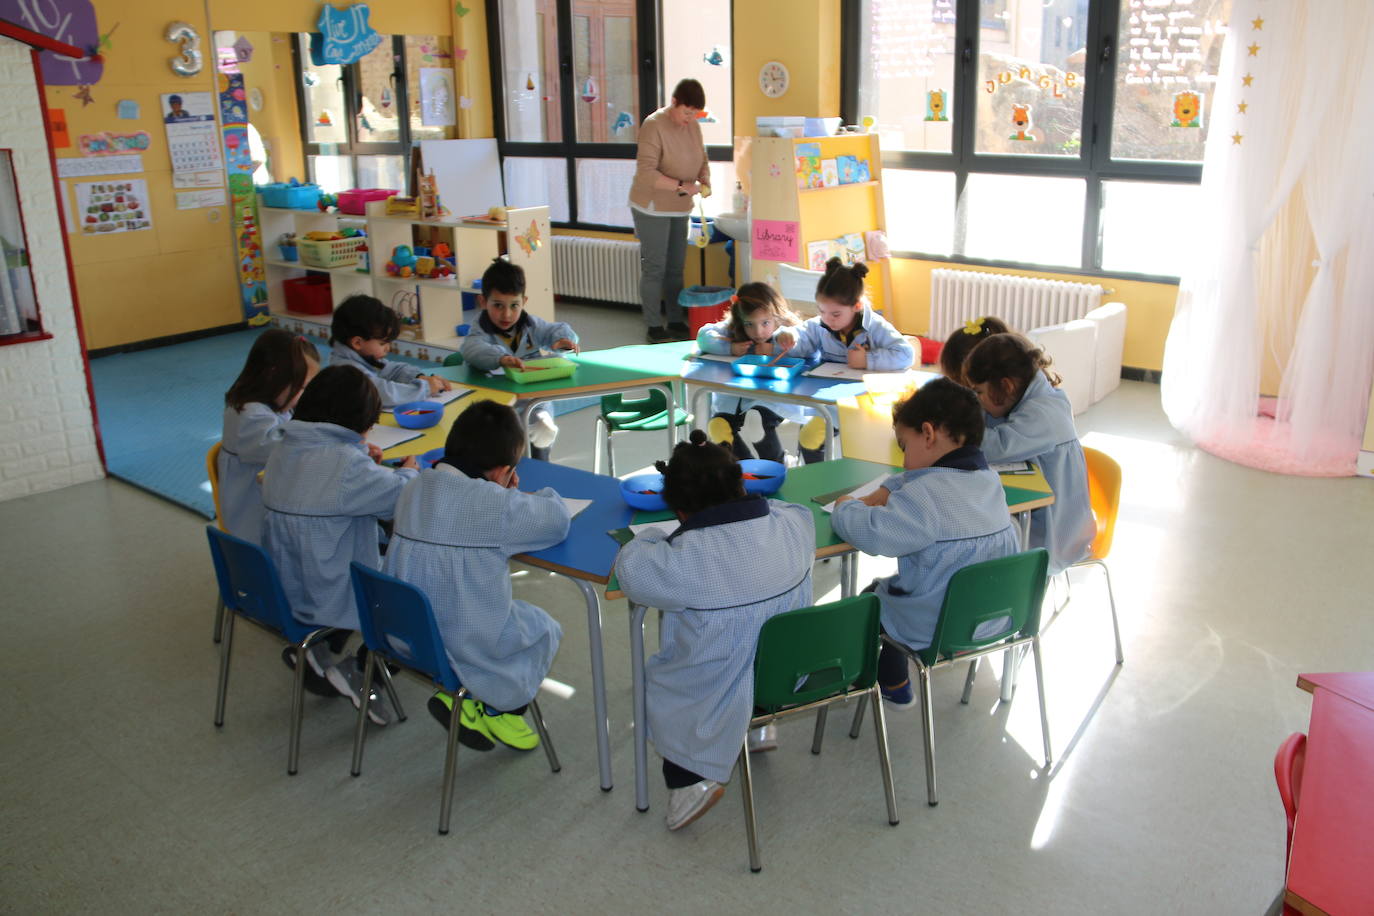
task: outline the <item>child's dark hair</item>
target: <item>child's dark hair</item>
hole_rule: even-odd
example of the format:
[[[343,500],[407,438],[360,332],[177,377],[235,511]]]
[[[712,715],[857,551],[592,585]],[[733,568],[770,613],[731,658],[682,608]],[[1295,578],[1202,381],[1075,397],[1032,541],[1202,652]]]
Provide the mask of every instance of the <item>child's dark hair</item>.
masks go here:
[[[526,444],[525,430],[516,411],[509,406],[493,401],[479,401],[467,407],[455,420],[446,439],[443,461],[463,470],[471,469],[480,472],[518,464]]]
[[[963,382],[963,367],[965,359],[975,346],[991,335],[1011,332],[1011,328],[997,317],[985,316],[967,322],[949,335],[940,352],[939,363],[941,371],[944,376],[957,382]]]
[[[294,411],[294,419],[309,422],[332,423],[363,434],[377,422],[381,412],[381,399],[376,387],[368,377],[356,366],[344,365],[333,365],[322,370],[306,387]]]
[[[376,339],[394,341],[400,334],[400,322],[396,312],[371,295],[355,294],[344,299],[334,311],[330,335],[330,343],[341,342],[346,346],[353,337],[360,337],[365,340]]]
[[[817,300],[822,296],[845,306],[856,306],[864,295],[864,279],[868,273],[868,266],[861,262],[846,267],[838,257],[832,257],[826,262],[824,274],[817,284],[816,293]]]
[[[696,429],[691,432],[689,441],[679,443],[675,448],[669,461],[657,461],[654,466],[664,475],[663,498],[672,510],[688,515],[710,507],[745,497],[742,472],[738,461],[730,450],[710,441],[703,430]]]
[[[704,89],[699,81],[688,78],[680,80],[673,90],[670,97],[683,106],[700,110],[705,108],[706,104]]]
[[[1015,380],[1019,392],[1023,393],[1038,371],[1043,371],[1051,384],[1057,387],[1062,379],[1048,368],[1053,362],[1044,351],[1022,335],[1013,333],[991,335],[975,346],[964,362],[963,375],[970,385],[992,383],[1008,378]]]
[[[728,330],[731,339],[736,342],[742,342],[750,339],[744,329],[744,323],[750,315],[763,309],[776,316],[781,327],[790,327],[800,324],[800,319],[792,310],[783,296],[769,284],[762,282],[751,282],[741,286],[731,300]]]
[[[929,423],[937,429],[943,429],[952,438],[960,440],[963,446],[979,447],[984,434],[984,421],[983,410],[977,397],[971,390],[947,378],[937,378],[930,381],[896,404],[893,409],[893,423],[919,431],[924,423]]]
[[[316,347],[306,338],[281,329],[267,329],[260,334],[251,348],[244,366],[239,375],[225,395],[225,406],[241,411],[246,404],[256,402],[264,403],[274,410],[280,410],[305,386],[309,363],[318,364],[320,359]]]
[[[497,292],[509,295],[524,295],[526,290],[526,281],[524,269],[499,256],[486,268],[481,280],[483,297],[488,297]]]

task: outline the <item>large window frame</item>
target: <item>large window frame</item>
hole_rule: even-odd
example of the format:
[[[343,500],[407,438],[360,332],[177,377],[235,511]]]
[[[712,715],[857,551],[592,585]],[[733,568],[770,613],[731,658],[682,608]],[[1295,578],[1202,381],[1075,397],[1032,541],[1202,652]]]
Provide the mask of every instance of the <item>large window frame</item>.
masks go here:
[[[492,87],[493,125],[503,169],[506,157],[565,159],[569,220],[553,222],[557,228],[624,233],[633,232],[630,226],[588,222],[579,219],[577,161],[591,159],[634,160],[637,155],[637,143],[598,143],[577,141],[575,97],[576,88],[573,76],[573,0],[557,0],[558,66],[562,141],[552,142],[510,141],[507,136],[502,38],[501,0],[486,0],[488,45]],[[635,0],[639,113],[638,123],[666,103],[665,94],[672,89],[666,82],[662,67],[661,17],[658,0]],[[732,162],[734,157],[733,146],[708,144],[706,148],[709,162]],[[731,31],[731,61],[733,65],[733,0],[730,7]]]
[[[893,257],[984,266],[1005,267],[1064,274],[1123,278],[1177,284],[1178,276],[1102,269],[1102,210],[1104,181],[1125,180],[1193,184],[1201,183],[1202,163],[1110,159],[1115,99],[1120,0],[1089,0],[1086,76],[1083,101],[1082,144],[1078,157],[1042,157],[975,154],[977,90],[982,0],[956,0],[956,56],[951,109],[954,125],[950,152],[883,151],[883,167],[953,173],[956,181],[953,251],[963,251],[968,227],[956,214],[971,174],[982,173],[1019,176],[1079,178],[1086,182],[1079,266],[1048,265],[894,249]],[[863,27],[860,0],[843,0],[841,82],[842,112],[847,124],[859,119],[860,37]]]

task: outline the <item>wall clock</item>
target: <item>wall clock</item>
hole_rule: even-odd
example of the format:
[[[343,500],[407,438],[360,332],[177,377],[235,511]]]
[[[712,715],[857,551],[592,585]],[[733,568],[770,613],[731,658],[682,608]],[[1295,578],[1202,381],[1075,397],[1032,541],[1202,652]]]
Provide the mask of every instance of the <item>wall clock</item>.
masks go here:
[[[766,63],[761,67],[758,78],[760,91],[769,98],[777,98],[783,95],[789,87],[790,77],[787,67],[779,61],[771,61]]]

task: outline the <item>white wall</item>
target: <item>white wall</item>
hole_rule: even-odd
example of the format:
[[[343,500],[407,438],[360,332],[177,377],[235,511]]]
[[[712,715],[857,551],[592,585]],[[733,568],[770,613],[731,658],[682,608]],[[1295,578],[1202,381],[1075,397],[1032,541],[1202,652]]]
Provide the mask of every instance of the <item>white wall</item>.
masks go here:
[[[62,235],[39,99],[28,46],[0,36],[0,147],[11,148],[43,328],[53,339],[0,347],[0,500],[41,492],[105,476],[97,452],[83,360],[78,338]]]

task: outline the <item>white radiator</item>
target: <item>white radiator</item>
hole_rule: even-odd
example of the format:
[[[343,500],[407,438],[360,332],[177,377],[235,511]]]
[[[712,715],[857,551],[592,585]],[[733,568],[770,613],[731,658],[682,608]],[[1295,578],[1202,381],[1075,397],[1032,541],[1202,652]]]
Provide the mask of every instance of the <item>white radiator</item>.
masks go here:
[[[969,319],[985,316],[997,317],[1019,332],[1061,324],[1084,316],[1099,305],[1106,290],[1097,285],[959,270],[937,269],[932,271],[929,337],[942,341]]]
[[[556,295],[639,305],[640,246],[638,241],[565,236],[553,236],[553,268],[554,290]]]

